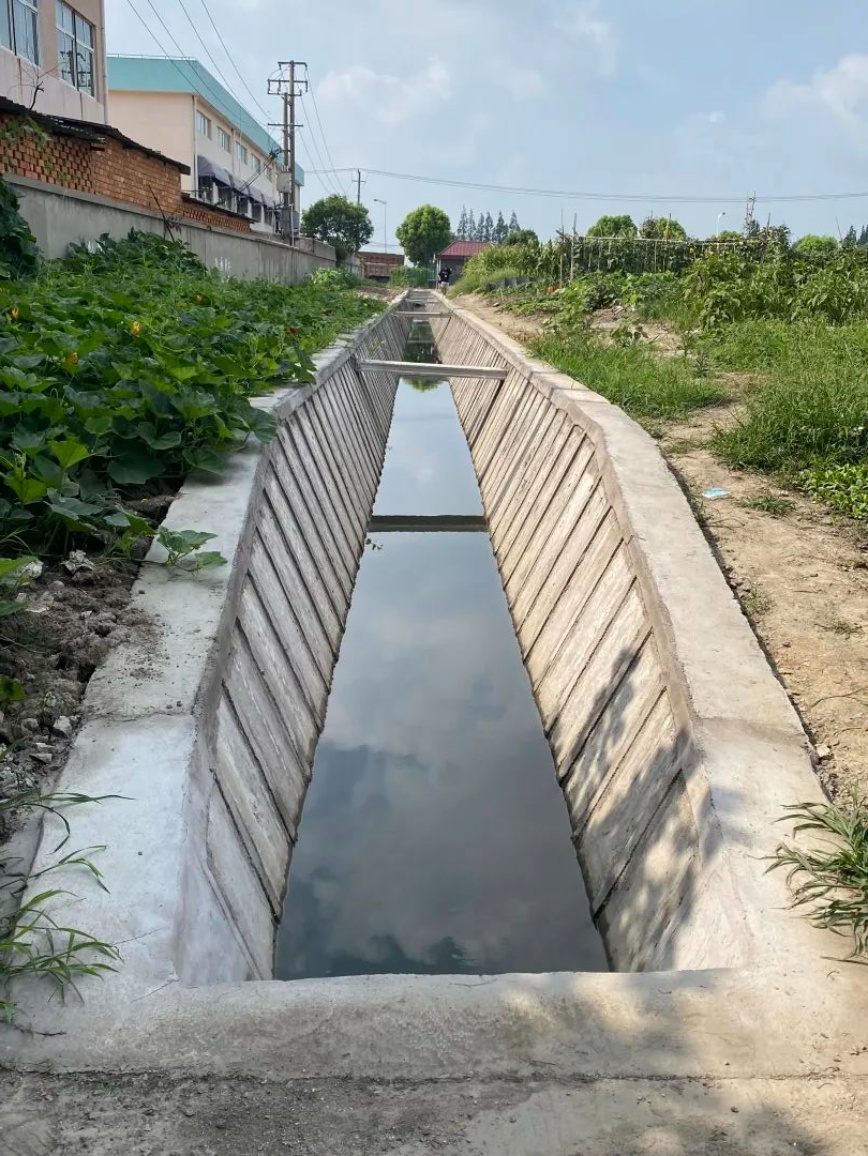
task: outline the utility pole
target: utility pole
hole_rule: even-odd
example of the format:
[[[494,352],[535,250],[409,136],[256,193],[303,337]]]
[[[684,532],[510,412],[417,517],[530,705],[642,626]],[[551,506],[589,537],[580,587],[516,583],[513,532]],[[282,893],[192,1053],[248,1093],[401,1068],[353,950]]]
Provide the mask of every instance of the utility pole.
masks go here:
[[[279,75],[268,80],[268,94],[281,96],[283,100],[283,125],[271,125],[283,128],[283,145],[284,161],[282,185],[283,206],[281,224],[281,232],[285,240],[293,241],[297,232],[294,224],[297,185],[295,177],[296,167],[296,130],[301,127],[296,120],[296,99],[309,89],[308,79],[297,80],[296,70],[299,66],[307,69],[306,62],[292,60],[278,63]]]
[[[357,204],[361,204],[361,189],[362,183],[368,183],[362,181],[362,173],[360,169],[357,169],[356,172],[357,194]]]

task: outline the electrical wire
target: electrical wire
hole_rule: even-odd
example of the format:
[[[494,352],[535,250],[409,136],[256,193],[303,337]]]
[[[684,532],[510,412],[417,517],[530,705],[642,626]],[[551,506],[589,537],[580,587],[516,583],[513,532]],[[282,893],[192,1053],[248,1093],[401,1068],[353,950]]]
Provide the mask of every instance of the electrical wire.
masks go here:
[[[173,59],[160,42],[145,20],[133,5],[132,0],[128,0],[128,3],[147,30],[165,57],[173,62],[178,72],[183,76],[186,83],[190,84],[190,78],[180,66],[179,62]],[[183,50],[155,6],[152,0],[145,0],[183,60],[188,60]],[[207,74],[197,78],[212,96],[215,107],[225,115],[232,117],[224,109],[224,98],[207,79]],[[269,130],[261,124],[258,124],[272,140]]]
[[[327,191],[329,191],[334,195],[340,196],[342,195],[338,186],[332,179],[327,169],[321,167],[320,171],[324,176],[320,178],[324,188],[326,187],[326,181],[323,177],[327,178],[328,184]],[[310,123],[310,133],[309,142],[319,165],[324,166],[323,159],[318,146],[312,123]],[[309,123],[309,119],[303,96],[298,97],[305,120]]]
[[[243,104],[234,90],[203,39],[189,12],[183,0],[177,0],[178,4],[191,27],[196,37],[207,56],[218,77],[226,87],[228,92],[241,104]]]
[[[316,120],[323,145],[327,162],[334,168],[335,164],[329,148],[327,139],[325,134],[316,99],[314,87],[310,80],[310,71],[308,66],[305,65],[308,83],[308,90],[310,94],[313,105]]]
[[[216,24],[208,6],[206,0],[200,0],[210,23],[221,44],[226,55],[235,72],[238,76],[241,83],[262,114],[268,119],[270,114],[263,107],[256,96],[248,85],[236,64],[233,56],[229,51],[225,41],[219,29]]]
[[[523,195],[573,200],[682,204],[744,204],[745,196],[675,196],[604,193],[568,190],[541,189],[438,178],[367,168],[363,170],[370,175],[425,184],[487,191],[515,195]],[[807,194],[758,195],[750,198],[762,203],[794,203],[867,199],[867,192]],[[356,168],[337,168],[330,170],[332,174],[355,173]]]

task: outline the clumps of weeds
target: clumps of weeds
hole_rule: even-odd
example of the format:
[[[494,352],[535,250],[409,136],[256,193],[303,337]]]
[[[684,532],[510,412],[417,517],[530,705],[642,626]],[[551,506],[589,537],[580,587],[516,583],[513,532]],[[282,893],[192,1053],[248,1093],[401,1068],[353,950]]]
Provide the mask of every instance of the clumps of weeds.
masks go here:
[[[739,505],[745,508],[755,510],[776,517],[783,517],[791,513],[795,507],[795,502],[791,499],[777,495],[765,494],[740,501]]]
[[[80,869],[84,876],[103,890],[107,889],[101,873],[92,858],[105,848],[91,847],[63,853],[70,839],[71,829],[65,813],[70,807],[105,802],[109,797],[92,797],[78,793],[41,794],[36,790],[24,788],[0,798],[0,824],[4,824],[13,816],[19,819],[36,813],[51,814],[60,820],[65,833],[52,853],[55,858],[47,867],[29,875],[19,869],[20,865],[10,859],[0,860],[0,1017],[11,1023],[16,1007],[11,993],[15,982],[29,977],[49,981],[63,998],[71,991],[78,991],[77,982],[84,977],[102,976],[117,969],[121,959],[118,948],[80,929],[58,922],[48,910],[52,902],[70,892],[50,886],[50,877],[60,869]]]
[[[768,596],[758,586],[753,586],[743,592],[741,596],[741,603],[744,610],[750,619],[755,620],[760,618],[770,610],[772,603]]]
[[[788,808],[788,819],[794,822],[793,839],[806,832],[819,837],[814,839],[815,846],[808,850],[801,848],[795,843],[782,843],[775,852],[769,870],[784,869],[793,895],[793,907],[805,909],[814,926],[832,931],[847,938],[853,947],[849,958],[868,955],[868,800],[855,795],[843,803],[802,803]]]
[[[859,624],[853,623],[840,617],[836,617],[817,624],[822,630],[848,638],[852,637],[862,632],[863,626]]]

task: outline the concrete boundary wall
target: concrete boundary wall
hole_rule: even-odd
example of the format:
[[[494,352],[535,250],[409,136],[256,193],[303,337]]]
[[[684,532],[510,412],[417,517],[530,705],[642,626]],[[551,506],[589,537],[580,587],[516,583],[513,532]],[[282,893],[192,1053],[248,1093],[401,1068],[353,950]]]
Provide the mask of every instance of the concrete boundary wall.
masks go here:
[[[106,234],[117,240],[123,239],[133,229],[169,236],[163,214],[145,208],[8,174],[5,179],[21,199],[21,211],[35,236],[42,254],[49,259],[63,259],[71,243],[93,241]],[[290,284],[300,283],[318,269],[336,267],[334,249],[315,242],[312,252],[289,246],[255,233],[242,233],[205,226],[189,220],[173,220],[171,236],[186,243],[209,269],[219,269],[223,275],[248,280],[260,278]]]
[[[688,505],[652,440],[618,408],[541,362],[472,315],[447,305],[450,317],[432,322],[443,362],[508,366],[504,382],[455,380],[452,387],[475,465],[507,600],[570,814],[573,836],[596,921],[617,969],[654,969],[768,965],[820,947],[818,934],[787,910],[788,894],[782,874],[768,875],[762,858],[775,850],[785,805],[821,797],[801,724],[726,585]]]
[[[79,846],[105,846],[98,863],[111,890],[103,894],[73,871],[63,876],[72,893],[53,907],[53,918],[121,946],[125,964],[107,985],[120,1002],[176,982],[203,983],[271,977],[275,921],[281,910],[287,872],[382,463],[396,383],[386,375],[357,376],[350,355],[398,358],[406,338],[407,320],[389,312],[319,357],[315,386],[281,390],[257,401],[278,418],[278,438],[234,456],[224,479],[190,478],[173,506],[167,526],[211,530],[230,565],[194,575],[146,565],[134,589],[135,603],[153,622],[152,629],[113,651],[91,681],[85,701],[85,719],[57,789],[118,798],[75,814],[75,840]],[[58,841],[56,821],[47,820],[34,868],[45,868]]]

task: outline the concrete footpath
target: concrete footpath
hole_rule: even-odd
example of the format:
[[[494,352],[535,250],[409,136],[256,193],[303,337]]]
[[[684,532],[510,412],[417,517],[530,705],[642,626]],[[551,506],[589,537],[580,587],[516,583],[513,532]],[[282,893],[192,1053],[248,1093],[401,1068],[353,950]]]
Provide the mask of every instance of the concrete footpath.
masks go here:
[[[427,1084],[324,1080],[278,1083],[248,1079],[174,1079],[161,1075],[124,1077],[0,1075],[0,1098],[10,1106],[1,1114],[4,1156],[88,1153],[92,1156],[253,1156],[292,1153],[302,1156],[422,1156],[431,1153],[483,1156],[800,1156],[832,1153],[853,1156],[868,1152],[864,1078],[829,1081],[821,1072],[809,1080],[614,1080],[563,1082],[544,1077],[519,1082],[468,1079]]]
[[[818,972],[787,975],[725,971],[685,973],[473,977],[400,977],[252,984],[155,994],[139,1000],[121,1021],[85,1014],[65,1038],[17,1033],[17,1071],[0,1072],[0,1132],[3,1156],[87,1153],[91,1156],[253,1156],[291,1152],[322,1156],[424,1156],[429,1153],[526,1156],[859,1156],[868,1152],[868,999],[861,967],[828,960]]]

